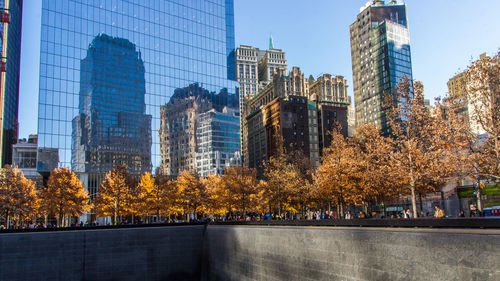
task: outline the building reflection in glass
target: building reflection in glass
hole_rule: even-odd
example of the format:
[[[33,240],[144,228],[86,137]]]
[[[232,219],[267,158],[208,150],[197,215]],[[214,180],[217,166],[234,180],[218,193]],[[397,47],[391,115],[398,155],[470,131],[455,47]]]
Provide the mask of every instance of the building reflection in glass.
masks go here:
[[[200,145],[201,141],[197,135],[197,130],[200,125],[200,116],[209,111],[218,112],[227,111],[227,108],[231,108],[233,112],[238,110],[238,99],[237,95],[229,94],[226,89],[222,89],[218,94],[209,91],[198,84],[198,82],[182,88],[176,89],[169,102],[161,107],[161,120],[159,133],[160,141],[160,149],[162,161],[160,168],[161,173],[173,177],[178,176],[182,170],[197,171],[196,160],[196,153],[201,149]],[[207,161],[215,161],[215,155],[210,154],[207,158]],[[240,139],[238,134],[237,139],[236,150],[239,150],[239,143]],[[234,130],[239,131],[239,126]]]
[[[50,151],[50,157],[37,157],[37,168],[39,172],[49,172],[53,167],[67,166],[80,173],[80,178],[92,194],[102,179],[84,174],[108,170],[112,163],[127,162],[131,172],[155,171],[161,165],[160,140],[160,107],[168,103],[176,90],[197,83],[209,92],[218,93],[225,88],[228,96],[237,96],[237,83],[234,79],[234,29],[233,0],[208,1],[182,0],[136,1],[119,0],[101,1],[74,0],[42,0],[42,14],[39,93],[38,106],[38,151]],[[108,58],[104,53],[90,55],[91,52],[97,52],[96,41],[112,56]],[[109,62],[98,63],[88,57],[98,55]],[[116,148],[113,143],[118,137],[129,139]],[[103,110],[101,115],[92,112],[93,108]],[[118,65],[113,65],[118,56],[122,62]],[[110,42],[118,38],[124,38],[122,42]],[[88,50],[93,41],[95,51]],[[137,68],[135,77],[131,71],[133,67]],[[104,42],[104,36],[98,34],[105,34],[110,37]],[[135,50],[126,48],[134,44]],[[109,95],[114,97],[111,106]],[[131,126],[127,132],[121,129]],[[134,135],[140,135],[139,139],[134,139]],[[148,124],[146,115],[151,116]],[[115,66],[124,69],[118,71]],[[92,97],[98,97],[93,103]],[[142,153],[149,153],[149,158]],[[98,102],[110,103],[102,105]],[[142,58],[142,64],[137,61]]]
[[[81,173],[91,173],[104,174],[111,170],[117,165],[126,165],[131,173],[139,175],[151,171],[151,115],[144,114],[146,110],[145,99],[145,71],[140,52],[136,51],[135,45],[126,39],[100,34],[93,40],[88,49],[86,57],[81,61],[79,107],[79,114],[73,119],[72,148],[72,167],[74,171]]]

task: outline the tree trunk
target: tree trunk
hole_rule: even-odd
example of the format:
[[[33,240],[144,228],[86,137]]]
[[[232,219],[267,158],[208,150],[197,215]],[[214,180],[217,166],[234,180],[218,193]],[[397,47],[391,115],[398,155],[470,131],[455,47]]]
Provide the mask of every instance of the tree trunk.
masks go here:
[[[479,180],[478,180],[475,185],[476,185],[476,192],[477,204],[477,208],[482,214],[483,210],[483,205],[481,196],[482,194],[481,186],[480,185]]]
[[[340,219],[344,219],[343,207],[343,203],[342,200],[339,200],[340,214]]]
[[[414,217],[414,218],[418,218],[419,217],[417,211],[416,197],[415,190],[415,183],[412,181],[410,184],[411,194],[412,206]]]
[[[6,217],[7,223],[6,221],[7,229],[9,229],[10,225],[10,216],[8,211],[6,211]]]
[[[423,217],[423,208],[422,197],[422,193],[419,193],[420,210],[420,213]]]
[[[384,201],[382,201],[383,213],[382,217],[383,215],[384,219],[387,215],[386,212],[386,206]]]
[[[117,218],[118,214],[117,213],[117,207],[118,205],[117,200],[115,200],[114,205],[114,221],[111,223],[113,224],[117,223]]]

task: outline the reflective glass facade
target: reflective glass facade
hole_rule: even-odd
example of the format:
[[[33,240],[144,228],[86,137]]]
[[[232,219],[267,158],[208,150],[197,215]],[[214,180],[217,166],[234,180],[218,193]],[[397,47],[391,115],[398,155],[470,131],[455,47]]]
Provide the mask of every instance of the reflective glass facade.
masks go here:
[[[241,165],[240,144],[240,130],[239,121],[240,123],[239,113],[236,108],[230,109],[226,109],[222,112],[218,112],[214,109],[199,115],[199,125],[196,132],[196,137],[198,144],[196,155],[196,168],[201,176],[216,175],[222,175],[224,172],[224,168],[234,165]]]
[[[159,133],[160,125],[160,107],[168,103],[175,90],[197,83],[210,92],[225,92],[229,95],[237,95],[237,84],[234,80],[234,21],[232,0],[73,0],[44,0],[42,7],[42,24],[38,130],[39,140],[38,171],[47,171],[56,166],[70,166],[73,170],[85,173],[100,173],[119,163],[127,163],[131,172],[139,173],[159,167],[161,162]]]
[[[351,50],[355,106],[356,113],[355,117],[357,126],[368,123],[373,123],[385,133],[389,133],[385,112],[383,108],[383,94],[391,92],[406,75],[412,84],[412,77],[410,43],[410,37],[407,22],[406,5],[391,1],[386,4],[382,1],[377,1],[363,8],[356,20],[350,27],[351,41]]]
[[[132,174],[141,174],[151,171],[151,115],[145,115],[145,77],[144,66],[140,53],[136,51],[136,46],[126,39],[112,37],[102,34],[94,39],[89,47],[86,58],[82,60],[80,70],[79,113],[73,120],[72,129],[72,166],[74,171],[82,173],[96,173],[103,174],[113,169],[116,164],[126,164]]]
[[[0,13],[2,14],[0,24],[0,51],[1,55],[0,86],[0,113],[1,117],[0,124],[0,156],[1,166],[12,163],[12,146],[17,142],[18,136],[18,114],[19,92],[20,59],[21,41],[22,12],[23,0],[0,0]]]

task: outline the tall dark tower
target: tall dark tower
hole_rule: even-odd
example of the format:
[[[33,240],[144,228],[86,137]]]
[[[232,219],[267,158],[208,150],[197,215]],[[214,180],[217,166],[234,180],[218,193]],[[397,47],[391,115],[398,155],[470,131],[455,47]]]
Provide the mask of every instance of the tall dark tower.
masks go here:
[[[137,175],[152,171],[151,156],[151,115],[146,115],[145,94],[145,68],[140,52],[136,51],[135,45],[126,39],[101,34],[94,38],[87,51],[87,56],[81,61],[79,103],[79,114],[72,120],[72,169],[78,173],[102,175],[113,169],[118,164],[127,165],[130,173]]]
[[[0,149],[0,156],[1,166],[12,163],[12,146],[17,142],[18,136],[18,114],[19,92],[20,61],[21,39],[22,13],[23,0],[9,0],[11,1],[0,0],[0,54]]]
[[[385,135],[389,133],[386,115],[383,105],[384,101],[383,93],[391,93],[403,77],[408,77],[412,82],[412,74],[409,31],[405,4],[400,1],[390,1],[386,3],[382,0],[374,0],[361,8],[356,20],[350,27],[351,49],[356,122],[356,126],[368,123],[374,123]]]

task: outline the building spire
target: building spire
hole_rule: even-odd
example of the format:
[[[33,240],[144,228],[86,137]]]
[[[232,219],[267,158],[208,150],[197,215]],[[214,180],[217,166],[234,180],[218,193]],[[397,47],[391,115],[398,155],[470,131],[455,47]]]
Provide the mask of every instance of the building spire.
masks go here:
[[[270,33],[269,44],[269,49],[274,49],[273,39],[271,34]]]

